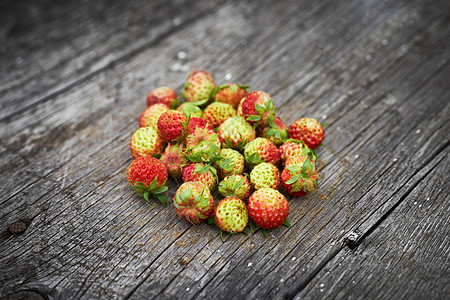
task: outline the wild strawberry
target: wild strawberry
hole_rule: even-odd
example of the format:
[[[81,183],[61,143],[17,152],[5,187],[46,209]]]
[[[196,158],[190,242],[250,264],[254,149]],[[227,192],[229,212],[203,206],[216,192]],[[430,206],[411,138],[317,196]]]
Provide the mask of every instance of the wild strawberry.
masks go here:
[[[248,210],[246,204],[240,199],[236,197],[231,197],[229,198],[225,198],[218,202],[214,209],[214,215],[216,223],[221,230],[234,234],[244,231],[244,230],[248,223]]]
[[[189,102],[193,102],[197,105],[202,105],[207,103],[211,96],[216,86],[211,74],[205,71],[198,70],[191,73],[188,77],[184,85],[182,92],[182,96]]]
[[[197,182],[184,182],[177,190],[173,202],[177,213],[181,218],[192,224],[199,224],[212,216],[214,208],[214,201],[209,189],[205,184]]]
[[[244,148],[244,154],[245,162],[251,167],[252,167],[263,162],[267,162],[272,164],[276,166],[279,164],[280,159],[280,155],[277,147],[272,142],[265,138],[258,137],[247,144]]]
[[[236,111],[230,104],[218,102],[213,102],[206,107],[203,112],[202,118],[208,121],[208,122],[213,128],[217,128],[218,127],[226,120],[231,117],[237,116],[236,115]]]
[[[244,102],[246,97],[245,97],[241,99],[236,110],[238,116],[243,116],[242,108],[243,102]]]
[[[203,113],[202,109],[199,107],[189,102],[183,102],[179,107],[178,105],[177,110],[182,112],[186,115],[188,116],[201,118]]]
[[[250,197],[248,201],[248,209],[250,218],[255,222],[255,224],[264,229],[274,229],[284,224],[289,213],[289,204],[285,197],[277,190],[269,188],[264,188],[255,191]]]
[[[148,107],[144,110],[140,117],[139,122],[139,126],[142,127],[152,127],[156,129],[157,129],[157,122],[161,114],[170,110],[165,104],[159,103],[160,104],[155,104]]]
[[[130,185],[148,202],[150,196],[158,198],[162,203],[166,204],[166,199],[163,194],[168,188],[165,186],[168,176],[165,166],[158,159],[151,157],[139,157],[131,163],[127,171],[127,179]]]
[[[218,136],[214,131],[204,128],[196,127],[194,133],[187,136],[186,141],[186,148],[185,152],[188,159],[194,162],[201,162],[208,163],[218,156],[221,150],[220,146],[221,146]]]
[[[304,196],[314,191],[317,185],[317,180],[319,179],[316,165],[309,157],[305,156],[296,156],[290,158],[286,163],[286,167],[283,171],[281,175],[281,181],[282,185],[288,194],[295,196]]]
[[[160,135],[163,139],[169,143],[178,142],[182,142],[183,136],[183,130],[184,126],[183,125],[186,121],[186,116],[181,112],[175,110],[171,110],[161,114],[158,120],[157,125]]]
[[[152,127],[141,127],[134,132],[130,140],[130,148],[132,157],[135,158],[146,156],[160,155],[164,148],[165,143],[159,135],[157,130]]]
[[[245,145],[256,137],[255,131],[251,125],[245,121],[243,117],[239,116],[235,116],[228,119],[219,126],[218,133],[223,148],[242,149]]]
[[[319,147],[322,142],[324,138],[325,134],[324,130],[322,126],[317,120],[310,118],[300,118],[295,121],[290,125],[289,130],[289,137],[296,140],[301,140],[311,149],[315,149]]]
[[[255,189],[259,189],[267,187],[274,189],[278,189],[280,185],[280,173],[277,167],[272,164],[263,162],[259,164],[254,167],[250,174],[250,181],[252,185]]]
[[[182,173],[182,181],[187,182],[193,181],[203,183],[207,185],[210,190],[212,190],[216,184],[217,180],[216,170],[212,167],[208,165],[201,163],[195,163],[183,168]]]
[[[231,175],[224,178],[219,184],[219,192],[224,198],[231,197],[237,197],[243,200],[247,200],[250,195],[251,191],[251,185],[247,177],[243,175],[239,174],[234,174],[236,175]]]
[[[172,144],[174,145],[169,144],[164,151],[160,157],[160,161],[165,165],[169,175],[176,180],[180,178],[182,173],[182,169],[186,166],[190,164],[190,163],[185,156],[184,149],[183,145],[177,144]]]
[[[312,150],[302,141],[300,141],[292,139],[288,139],[279,147],[279,151],[281,160],[283,164],[291,157],[302,156],[310,156],[313,161],[317,161],[317,156],[314,150]]]
[[[212,98],[216,101],[232,105],[234,109],[237,109],[242,98],[246,97],[248,93],[249,86],[244,86],[237,83],[232,83],[230,84],[222,85],[217,87],[213,93]]]
[[[277,146],[281,145],[288,137],[288,126],[283,122],[281,118],[275,116],[272,121],[268,121],[268,124],[267,124],[263,126],[259,126],[257,129],[258,135],[261,137],[267,138]]]
[[[161,103],[172,109],[173,109],[178,106],[178,98],[176,92],[172,89],[168,87],[164,86],[155,89],[151,91],[148,95],[146,100],[147,104],[147,106],[150,106],[154,104]]]
[[[219,178],[223,178],[230,175],[237,174],[241,174],[244,169],[244,157],[237,151],[229,148],[225,148],[221,150],[220,155],[221,159],[216,162],[216,169],[217,167]]]
[[[274,117],[275,109],[273,101],[271,96],[265,92],[261,91],[255,91],[249,94],[248,94],[242,104],[242,113],[246,121],[252,124],[256,124],[257,125],[262,124],[266,124]]]
[[[188,121],[188,123],[185,132],[186,135],[193,134],[195,131],[197,127],[202,128],[202,129],[205,128],[213,132],[213,128],[209,125],[207,121],[201,118],[197,117],[190,117],[190,118]]]

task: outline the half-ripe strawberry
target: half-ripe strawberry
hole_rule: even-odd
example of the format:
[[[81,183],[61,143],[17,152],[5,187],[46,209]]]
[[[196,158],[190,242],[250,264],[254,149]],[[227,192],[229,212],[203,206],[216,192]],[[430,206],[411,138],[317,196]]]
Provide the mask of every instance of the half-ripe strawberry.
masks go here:
[[[291,158],[286,162],[286,166],[281,175],[281,182],[283,187],[288,194],[295,196],[304,196],[314,191],[317,185],[317,181],[319,178],[317,168],[313,160],[306,156],[296,156]]]
[[[237,174],[242,174],[245,165],[244,161],[244,157],[237,151],[229,148],[225,148],[221,150],[220,155],[221,159],[216,162],[216,168],[218,171],[219,178],[223,178],[230,175]]]
[[[212,130],[205,128],[196,127],[196,128],[193,134],[189,134],[186,139],[186,156],[190,161],[208,163],[213,161],[220,153],[221,149],[220,147],[221,145],[217,134]]]
[[[270,163],[276,166],[279,164],[280,159],[280,155],[277,147],[272,142],[265,138],[258,137],[247,144],[244,148],[244,155],[245,161],[251,169],[255,165],[265,162]]]
[[[130,149],[132,157],[135,158],[146,156],[150,156],[157,155],[161,154],[165,146],[165,142],[159,135],[157,130],[152,127],[141,127],[134,132],[130,140]]]
[[[274,189],[278,189],[280,185],[280,173],[277,167],[272,164],[268,163],[260,163],[254,167],[250,174],[250,181],[255,190],[260,189],[267,187]]]
[[[272,97],[268,93],[261,91],[255,91],[249,94],[248,94],[242,104],[242,114],[247,122],[251,124],[260,125],[260,124],[264,125],[268,123],[269,119],[273,119],[276,109],[273,102]]]
[[[202,118],[206,120],[213,128],[217,128],[225,121],[229,118],[232,117],[236,116],[236,111],[233,107],[232,105],[225,103],[217,102],[213,102],[206,107],[203,112]]]
[[[229,176],[225,177],[219,184],[219,193],[226,198],[229,197],[237,197],[243,200],[247,200],[250,195],[251,191],[251,185],[247,177],[243,175],[239,174]]]
[[[158,120],[157,125],[160,135],[166,142],[171,143],[178,142],[182,142],[183,136],[183,129],[185,128],[183,125],[187,119],[185,114],[179,111],[175,110],[172,110],[165,112],[160,116]]]
[[[185,156],[184,149],[183,145],[179,144],[172,144],[174,145],[169,144],[161,155],[160,160],[166,167],[168,173],[173,179],[177,180],[181,177],[183,168],[191,163]]]
[[[197,105],[202,105],[207,103],[211,96],[216,86],[214,81],[210,73],[202,70],[198,70],[191,73],[188,77],[184,85],[182,92],[183,97],[186,101],[195,103]]]
[[[186,135],[194,134],[196,128],[205,128],[212,132],[214,131],[213,129],[207,121],[201,118],[197,117],[190,117],[186,128]]]
[[[158,103],[160,104],[155,104],[148,107],[144,110],[140,117],[139,122],[139,126],[142,127],[152,127],[156,129],[157,129],[157,122],[160,116],[165,112],[169,111],[170,109],[164,104]]]
[[[182,180],[185,182],[193,181],[203,183],[207,185],[211,191],[215,186],[217,181],[217,171],[212,167],[208,165],[201,163],[195,163],[183,168],[182,173]]]
[[[214,208],[214,201],[209,189],[205,184],[197,182],[184,182],[177,190],[173,202],[177,213],[181,218],[192,224],[199,224],[203,222],[207,219],[212,216]]]
[[[139,157],[131,163],[127,171],[127,179],[130,185],[148,202],[150,197],[157,197],[162,203],[166,204],[166,199],[163,193],[167,190],[167,186],[165,184],[167,180],[168,176],[166,168],[162,162],[155,158],[151,157]]]
[[[243,232],[248,223],[248,210],[246,204],[240,199],[236,197],[231,197],[229,198],[225,198],[218,202],[214,209],[214,215],[217,226],[222,230],[233,234]]]
[[[252,126],[247,122],[246,122],[244,118],[240,116],[236,116],[228,119],[219,126],[218,132],[219,138],[221,142],[223,148],[242,149],[245,145],[256,137],[256,133]]]
[[[317,156],[314,150],[310,149],[303,141],[300,141],[292,139],[288,139],[279,147],[279,151],[282,164],[284,165],[287,160],[292,157],[303,156],[310,156],[313,161],[317,161]]]
[[[318,148],[321,144],[325,136],[325,132],[321,124],[317,120],[310,118],[300,118],[295,121],[290,125],[289,130],[289,137],[296,140],[302,140],[310,149],[314,149]]]
[[[146,100],[147,104],[147,106],[151,106],[151,105],[160,103],[163,104],[172,109],[176,108],[178,105],[178,97],[176,93],[173,89],[170,88],[165,86],[161,86],[151,91],[148,95]]]
[[[255,191],[248,200],[248,209],[250,218],[254,221],[256,225],[264,229],[274,229],[284,224],[289,213],[289,205],[287,200],[279,191],[269,188],[264,188]]]
[[[260,137],[263,137],[268,139],[272,142],[277,146],[281,145],[284,141],[284,140],[288,139],[288,127],[282,120],[282,119],[277,116],[274,116],[273,121],[270,119],[268,120],[268,124],[261,126],[257,127],[257,132]]]
[[[237,109],[242,98],[246,97],[248,93],[249,86],[245,86],[237,83],[233,83],[229,84],[223,85],[217,87],[214,92],[212,96],[213,100],[216,101],[232,105],[234,109]]]

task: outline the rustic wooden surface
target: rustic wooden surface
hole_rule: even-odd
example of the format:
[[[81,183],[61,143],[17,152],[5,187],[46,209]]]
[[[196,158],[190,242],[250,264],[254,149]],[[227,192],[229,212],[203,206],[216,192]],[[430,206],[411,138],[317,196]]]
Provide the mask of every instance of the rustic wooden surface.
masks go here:
[[[308,299],[448,299],[450,295],[449,186],[450,100],[448,56],[450,52],[450,7],[448,1],[188,1],[30,1],[0,1],[0,208],[0,298],[73,299],[140,299],[144,298],[273,299],[289,298]],[[211,71],[217,83],[239,82],[271,94],[286,124],[307,115],[326,123],[325,146],[318,149],[320,186],[313,194],[302,198],[289,197],[291,229],[284,227],[271,231],[267,239],[260,230],[253,235],[225,235],[225,243],[220,242],[218,228],[208,225],[191,226],[180,219],[170,205],[150,205],[138,197],[125,180],[125,172],[131,161],[128,142],[145,107],[145,95],[158,85],[169,85],[179,92],[188,73],[196,68]],[[174,195],[176,183],[169,181],[168,199]]]

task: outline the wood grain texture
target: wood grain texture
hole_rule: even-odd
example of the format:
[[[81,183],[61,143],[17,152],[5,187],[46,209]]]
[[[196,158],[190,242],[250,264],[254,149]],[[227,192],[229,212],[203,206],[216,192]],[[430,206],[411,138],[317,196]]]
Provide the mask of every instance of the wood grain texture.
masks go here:
[[[89,3],[78,8],[83,16],[57,17],[69,15],[75,2],[47,11],[44,4],[29,7],[28,13],[41,20],[42,27],[20,23],[12,17],[6,18],[6,46],[11,56],[21,43],[31,46],[42,33],[56,26],[66,29],[71,38],[64,39],[62,29],[43,37],[50,43],[56,35],[54,55],[48,55],[49,46],[42,43],[33,50],[20,52],[21,57],[44,59],[42,67],[28,65],[14,66],[11,59],[1,59],[0,181],[1,206],[0,263],[0,296],[36,291],[48,298],[120,298],[226,298],[279,299],[285,296],[315,298],[323,296],[345,298],[412,296],[407,281],[417,282],[416,295],[425,295],[427,288],[433,288],[439,297],[448,291],[446,264],[449,260],[445,228],[448,224],[448,197],[437,188],[446,191],[450,123],[448,51],[450,47],[448,5],[432,1],[348,1],[343,3],[302,1],[197,3],[198,8],[187,9],[188,2],[163,3],[134,1],[106,7],[103,2]],[[145,97],[149,90],[161,84],[172,86],[179,92],[188,72],[198,68],[210,70],[219,85],[229,73],[235,81],[270,92],[280,110],[280,115],[288,124],[301,116],[311,116],[327,123],[325,145],[319,149],[320,186],[314,194],[301,198],[289,197],[291,228],[274,229],[266,239],[259,230],[255,235],[225,235],[225,244],[220,241],[217,228],[207,225],[191,226],[181,220],[170,205],[150,205],[138,197],[125,180],[125,171],[131,161],[128,141],[145,106]],[[433,187],[433,207],[423,216],[406,206],[423,196],[427,187]],[[408,255],[389,255],[403,244],[384,242],[382,237],[395,235],[397,240],[406,242],[417,263],[409,266]],[[28,226],[23,234],[13,235],[6,228],[20,219]],[[85,61],[88,56],[99,64],[94,67],[73,68],[77,61]],[[356,287],[350,283],[367,284],[367,277],[377,279],[368,290]],[[404,268],[406,273],[396,285],[391,274]],[[418,249],[422,238],[431,243],[426,254]],[[170,180],[167,196],[173,198],[177,185]],[[349,249],[347,237],[352,232],[359,235]],[[117,39],[98,39],[99,35],[120,33]],[[130,23],[137,24],[148,22],[149,29],[138,25],[127,27]],[[414,231],[420,224],[431,230]],[[182,50],[188,57],[180,59],[177,55]],[[437,277],[425,276],[432,269]],[[149,20],[148,11],[154,12]]]

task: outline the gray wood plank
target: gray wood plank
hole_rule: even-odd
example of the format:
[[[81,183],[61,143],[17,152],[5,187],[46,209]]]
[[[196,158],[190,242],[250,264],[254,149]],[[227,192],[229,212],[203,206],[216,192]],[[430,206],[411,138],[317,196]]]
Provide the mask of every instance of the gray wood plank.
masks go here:
[[[397,298],[402,299],[446,299],[450,292],[450,285],[448,280],[450,273],[450,261],[448,229],[450,225],[448,216],[450,208],[449,197],[449,187],[445,179],[449,173],[448,154],[448,147],[446,151],[441,153],[432,159],[434,167],[427,172],[400,204],[355,250],[346,249],[338,254],[296,298],[301,299],[333,298],[340,299],[366,299],[370,298],[385,299]]]

